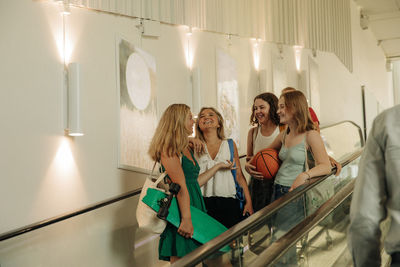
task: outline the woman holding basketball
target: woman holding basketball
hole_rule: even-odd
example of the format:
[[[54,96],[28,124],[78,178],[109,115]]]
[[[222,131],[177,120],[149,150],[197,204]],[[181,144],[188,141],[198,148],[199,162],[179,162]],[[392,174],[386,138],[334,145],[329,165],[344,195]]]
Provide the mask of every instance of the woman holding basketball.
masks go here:
[[[234,157],[233,162],[230,161],[231,153],[227,139],[225,139],[223,119],[221,114],[215,108],[209,107],[204,107],[200,110],[196,124],[196,138],[205,143],[204,153],[196,153],[196,157],[200,167],[200,173],[198,181],[202,191],[208,214],[229,228],[241,221],[246,213],[253,214],[252,202],[248,188],[247,183],[240,170],[240,164],[236,145],[233,141],[234,151]],[[236,177],[238,183],[243,189],[246,202],[242,210],[241,210],[239,201],[236,197],[236,191],[235,182],[231,170],[233,168],[237,168]]]
[[[291,91],[281,95],[278,105],[278,114],[280,119],[280,123],[288,125],[287,129],[281,132],[275,139],[269,147],[274,149],[279,150],[279,157],[282,163],[275,178],[274,187],[274,199],[278,198],[290,191],[305,183],[310,178],[327,174],[331,171],[331,165],[320,134],[315,130],[314,125],[310,117],[308,110],[308,105],[305,97],[301,91]],[[311,151],[315,161],[315,167],[307,171],[305,170],[306,148]]]
[[[281,95],[278,105],[278,113],[281,123],[289,126],[278,135],[269,147],[274,149],[279,150],[279,157],[282,163],[275,178],[274,187],[273,200],[277,199],[301,185],[307,182],[310,178],[327,174],[331,171],[331,166],[321,136],[315,129],[308,110],[308,105],[305,96],[299,91],[291,91]],[[305,216],[303,207],[304,201],[302,196],[284,206],[276,213],[274,221],[274,239],[278,238],[303,220]],[[282,260],[283,265],[292,264],[297,265],[296,248],[290,250]],[[306,170],[306,156],[307,150],[310,150],[315,160],[315,165],[312,169]]]
[[[261,150],[269,146],[278,135],[279,133],[279,119],[277,112],[278,99],[273,93],[262,93],[254,98],[250,120],[250,125],[257,125],[248,131],[247,146],[247,153],[245,169],[251,176],[249,187],[254,210],[257,211],[270,204],[272,195],[273,179],[265,179],[261,173],[256,171],[256,167],[251,163],[251,159]]]

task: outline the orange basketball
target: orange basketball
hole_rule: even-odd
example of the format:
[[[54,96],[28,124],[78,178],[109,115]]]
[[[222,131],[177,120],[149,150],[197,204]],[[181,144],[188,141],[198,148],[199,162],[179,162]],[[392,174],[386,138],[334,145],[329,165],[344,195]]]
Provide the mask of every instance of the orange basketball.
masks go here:
[[[280,162],[277,151],[273,149],[264,149],[260,151],[254,156],[254,157],[251,163],[252,165],[256,166],[256,171],[261,172],[263,175],[265,179],[270,179],[274,178],[278,171],[280,166]]]

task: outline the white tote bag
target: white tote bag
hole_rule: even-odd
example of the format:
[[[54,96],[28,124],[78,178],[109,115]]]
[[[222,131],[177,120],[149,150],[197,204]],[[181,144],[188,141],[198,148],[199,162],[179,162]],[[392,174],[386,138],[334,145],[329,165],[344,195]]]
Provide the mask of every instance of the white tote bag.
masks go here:
[[[147,193],[147,188],[152,188],[167,193],[164,189],[157,187],[164,178],[166,176],[166,172],[162,172],[156,180],[152,176],[152,174],[149,177],[147,177],[142,189],[136,211],[136,216],[138,223],[139,227],[151,232],[159,234],[162,233],[166,226],[167,222],[164,220],[158,218],[156,212],[142,201],[142,200]],[[155,163],[154,165],[152,173],[154,172]]]

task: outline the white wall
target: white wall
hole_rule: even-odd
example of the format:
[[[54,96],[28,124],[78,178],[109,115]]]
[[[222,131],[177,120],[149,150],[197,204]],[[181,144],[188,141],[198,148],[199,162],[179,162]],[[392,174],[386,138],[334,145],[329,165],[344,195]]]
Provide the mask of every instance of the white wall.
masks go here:
[[[353,50],[354,74],[358,81],[374,94],[377,100],[383,107],[387,108],[393,105],[393,93],[391,85],[388,84],[392,82],[391,81],[387,74],[386,67],[386,60],[382,49],[377,45],[377,41],[370,30],[362,30],[360,26],[359,16],[359,12],[354,2],[352,2],[352,16]]]
[[[186,29],[182,27],[162,24],[160,38],[141,38],[136,26],[137,20],[73,7],[72,13],[67,19],[67,34],[73,45],[70,61],[81,62],[82,74],[82,125],[86,136],[74,138],[65,137],[63,132],[62,83],[63,68],[57,44],[62,32],[62,19],[59,8],[55,2],[17,0],[0,2],[0,102],[1,126],[0,191],[0,233],[44,219],[77,209],[141,186],[145,175],[117,168],[118,133],[118,109],[116,81],[116,62],[115,53],[117,36],[123,36],[156,57],[157,66],[158,114],[162,113],[169,104],[180,102],[189,103],[189,73],[185,62],[184,41]],[[354,70],[351,74],[334,54],[319,52],[315,60],[319,66],[320,79],[321,111],[319,115],[322,125],[348,119],[361,123],[361,84],[365,84],[387,108],[392,102],[385,65],[384,56],[370,32],[359,29],[356,8],[352,3],[353,45]],[[225,48],[237,60],[240,94],[241,153],[244,153],[252,100],[256,94],[251,40],[234,36],[229,47],[226,35],[193,30],[193,45],[196,49],[193,66],[201,70],[201,105],[216,106],[216,86],[215,47]],[[264,43],[261,54],[260,69],[266,69],[264,90],[272,91],[272,58],[279,53],[276,44]],[[298,86],[293,49],[285,45],[283,51],[288,86]],[[307,59],[311,52],[303,49],[301,69],[307,70]]]

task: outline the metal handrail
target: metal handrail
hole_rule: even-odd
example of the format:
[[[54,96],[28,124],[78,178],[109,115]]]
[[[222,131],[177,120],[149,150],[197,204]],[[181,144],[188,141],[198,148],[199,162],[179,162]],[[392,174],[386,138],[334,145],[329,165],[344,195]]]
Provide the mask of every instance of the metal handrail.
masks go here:
[[[75,211],[47,219],[38,222],[16,229],[10,231],[2,234],[0,237],[0,241],[2,241],[21,235],[25,233],[30,232],[61,221],[80,215],[108,205],[133,196],[140,194],[142,187],[125,193],[115,197],[105,200]]]
[[[308,233],[317,225],[324,219],[336,208],[342,204],[353,192],[354,187],[355,183],[355,178],[337,193],[323,204],[319,209],[312,214],[308,216],[300,223],[293,228],[283,236],[272,244],[260,254],[257,258],[251,265],[256,267],[261,266],[268,266],[275,263],[293,246],[304,236]]]
[[[270,216],[282,207],[301,196],[307,191],[316,186],[335,173],[337,169],[333,168],[332,172],[326,176],[314,177],[309,184],[300,186],[294,190],[286,194],[241,222],[232,227],[220,235],[196,249],[182,258],[178,261],[171,265],[171,267],[193,266],[199,263],[204,259],[216,252],[230,242],[248,232],[248,231],[261,224]],[[361,156],[363,149],[361,148],[349,156],[341,162],[342,166],[345,166]]]

